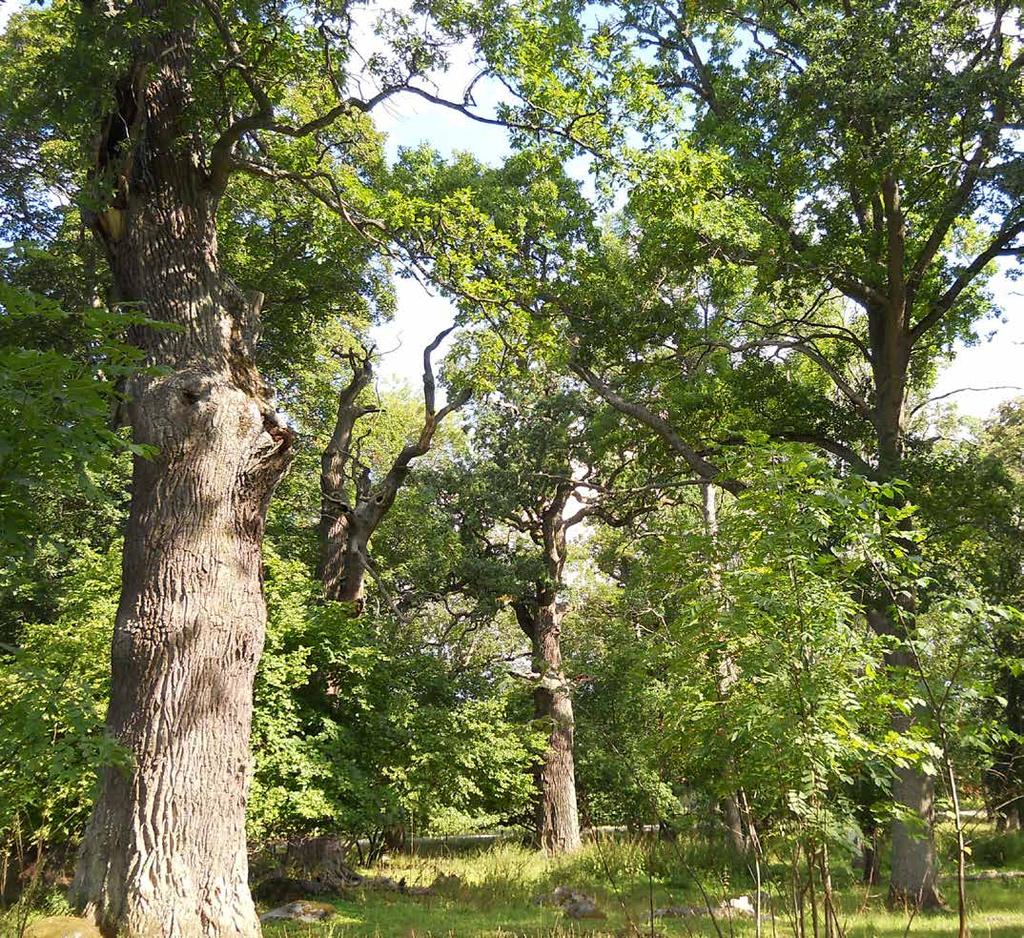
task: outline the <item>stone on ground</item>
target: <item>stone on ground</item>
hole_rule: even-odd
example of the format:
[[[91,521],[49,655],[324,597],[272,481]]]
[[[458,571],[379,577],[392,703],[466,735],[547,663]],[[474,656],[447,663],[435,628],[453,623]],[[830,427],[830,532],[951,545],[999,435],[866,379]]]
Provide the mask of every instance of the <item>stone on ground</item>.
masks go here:
[[[85,919],[69,916],[56,916],[38,920],[27,927],[22,938],[102,938],[101,933],[95,925]]]
[[[709,910],[707,906],[681,906],[677,905],[655,909],[654,918],[684,918],[711,915],[727,917],[737,915],[754,917],[755,913],[755,908],[749,895],[741,896],[727,899]]]
[[[315,923],[325,920],[335,913],[334,907],[329,904],[304,900],[298,900],[271,910],[262,915],[260,919],[262,923],[273,921],[287,920],[305,923]]]
[[[538,896],[533,900],[535,905],[551,905],[559,907],[567,917],[576,919],[605,918],[593,898],[572,888],[560,885],[551,893]]]

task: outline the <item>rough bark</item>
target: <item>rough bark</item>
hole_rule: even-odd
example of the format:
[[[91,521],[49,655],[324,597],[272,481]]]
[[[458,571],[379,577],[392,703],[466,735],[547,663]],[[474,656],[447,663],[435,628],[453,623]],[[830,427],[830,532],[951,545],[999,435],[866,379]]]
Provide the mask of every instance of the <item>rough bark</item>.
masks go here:
[[[154,457],[135,459],[130,517],[125,537],[121,599],[115,623],[107,730],[126,751],[131,766],[107,768],[77,865],[71,900],[108,935],[120,938],[223,938],[261,933],[247,883],[245,811],[251,771],[249,749],[253,680],[264,637],[261,542],[269,497],[290,460],[291,432],[277,421],[251,360],[260,297],[245,298],[219,269],[215,220],[218,189],[210,185],[197,144],[181,125],[190,94],[187,77],[191,52],[189,27],[179,25],[139,46],[132,69],[118,85],[116,105],[99,138],[95,180],[108,188],[106,208],[92,217],[92,227],[106,248],[118,300],[136,304],[149,318],[173,325],[176,329],[137,328],[133,338],[162,373],[139,374],[129,382],[127,414],[135,442],[155,448]]]
[[[517,621],[531,641],[535,677],[534,704],[535,719],[549,727],[548,743],[542,759],[535,769],[536,797],[536,843],[547,853],[570,853],[582,845],[574,770],[574,717],[570,683],[562,670],[561,633],[563,611],[558,601],[566,555],[566,521],[563,514],[573,488],[564,484],[544,510],[541,521],[541,538],[544,550],[545,578],[537,584],[535,595],[528,600],[516,604]]]
[[[458,394],[440,410],[436,410],[436,389],[431,357],[452,328],[441,332],[424,351],[424,421],[418,437],[402,449],[379,484],[373,483],[369,469],[359,461],[352,439],[356,424],[361,417],[377,409],[359,404],[360,395],[373,379],[372,352],[366,350],[361,358],[349,355],[353,370],[352,380],[341,392],[331,439],[322,457],[321,468],[322,505],[320,522],[321,550],[320,576],[328,599],[351,604],[356,616],[363,612],[366,574],[370,568],[369,541],[393,505],[398,492],[408,477],[413,461],[429,452],[438,427],[449,414],[465,405],[471,396],[468,390]]]
[[[372,380],[373,372],[371,355],[367,353],[361,358],[349,355],[354,374],[348,385],[340,392],[337,413],[331,438],[321,457],[320,576],[327,597],[334,600],[353,603],[361,611],[363,596],[363,585],[367,561],[364,550],[359,550],[368,540],[368,534],[354,529],[358,522],[357,507],[346,494],[354,464],[352,449],[354,429],[359,418],[376,409],[359,405],[359,397]],[[357,487],[366,488],[362,472],[354,481]]]

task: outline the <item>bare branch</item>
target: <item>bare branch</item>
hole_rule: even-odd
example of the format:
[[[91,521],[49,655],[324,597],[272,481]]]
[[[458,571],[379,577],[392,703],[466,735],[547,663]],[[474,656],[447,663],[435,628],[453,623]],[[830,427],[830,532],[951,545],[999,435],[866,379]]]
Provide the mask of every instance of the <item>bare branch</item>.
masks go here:
[[[671,451],[677,455],[704,481],[715,481],[721,487],[737,495],[745,486],[737,480],[720,480],[721,470],[702,457],[686,442],[669,422],[642,404],[626,400],[590,369],[577,363],[570,365],[571,369],[616,410],[644,424],[662,438]]]
[[[931,397],[914,407],[910,412],[911,416],[930,404],[942,400],[946,399],[957,394],[968,392],[978,393],[1001,390],[1023,391],[1024,387],[1019,386],[999,385],[1000,386],[977,387],[966,387],[960,388],[938,395]]]
[[[423,358],[423,379],[425,411],[428,418],[432,418],[435,413],[435,392],[436,388],[432,364],[432,355],[444,340],[455,328],[455,323],[453,325],[441,331],[429,345],[424,349]]]

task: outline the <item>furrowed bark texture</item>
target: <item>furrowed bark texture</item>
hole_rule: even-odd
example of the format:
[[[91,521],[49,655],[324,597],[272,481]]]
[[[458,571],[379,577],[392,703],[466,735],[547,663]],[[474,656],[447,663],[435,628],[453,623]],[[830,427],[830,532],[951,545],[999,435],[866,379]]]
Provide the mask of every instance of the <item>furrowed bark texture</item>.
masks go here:
[[[219,268],[215,220],[217,197],[202,168],[201,150],[181,125],[189,95],[190,29],[179,25],[137,48],[134,68],[118,85],[115,106],[100,135],[95,179],[110,186],[108,207],[91,221],[106,248],[119,300],[136,304],[148,318],[174,325],[174,330],[139,327],[133,336],[162,374],[140,374],[129,382],[128,416],[135,442],[155,447],[156,456],[135,460],[131,507],[124,548],[122,591],[112,647],[112,690],[106,728],[125,750],[131,765],[106,769],[77,865],[71,900],[111,938],[223,938],[261,934],[247,882],[245,811],[251,771],[249,749],[253,679],[263,643],[266,613],[262,591],[261,543],[269,497],[289,462],[291,433],[276,419],[251,360],[260,298],[244,298]],[[154,3],[152,16],[166,12]]]
[[[538,785],[540,792],[537,808],[537,829],[540,846],[549,853],[566,853],[578,849],[581,843],[574,769],[574,717],[571,697],[566,679],[561,670],[560,635],[560,614],[549,607],[541,611],[537,621],[538,635],[534,649],[535,658],[546,668],[541,683],[535,691],[535,716],[552,722],[548,745],[543,762],[538,769]]]
[[[542,760],[535,770],[536,789],[536,839],[539,846],[548,853],[567,853],[577,850],[582,844],[579,819],[574,767],[574,717],[570,683],[563,672],[560,640],[563,613],[557,598],[566,556],[566,530],[563,515],[571,489],[564,488],[543,513],[542,528],[546,577],[537,587],[535,600],[516,605],[517,622],[531,640],[534,670],[539,678],[533,695],[535,718],[550,726],[547,747]]]

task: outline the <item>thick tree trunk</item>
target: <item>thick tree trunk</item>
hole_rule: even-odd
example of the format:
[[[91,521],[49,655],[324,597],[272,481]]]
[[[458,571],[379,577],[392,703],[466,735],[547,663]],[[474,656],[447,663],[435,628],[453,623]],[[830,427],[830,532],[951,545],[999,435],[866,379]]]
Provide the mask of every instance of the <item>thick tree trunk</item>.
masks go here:
[[[361,613],[364,600],[364,583],[367,566],[366,546],[372,530],[361,524],[359,508],[360,492],[369,488],[369,472],[353,473],[352,437],[357,420],[376,408],[362,406],[358,399],[373,378],[372,359],[368,351],[362,358],[349,354],[354,374],[349,384],[340,392],[337,413],[331,438],[321,458],[321,477],[320,556],[319,573],[326,597],[331,600],[352,603],[356,615]],[[355,488],[354,497],[349,498],[346,490],[351,483]]]
[[[914,767],[898,770],[893,792],[896,805],[910,814],[911,821],[895,820],[892,826],[892,853],[888,903],[893,907],[909,906],[924,909],[942,909],[945,904],[938,890],[936,861],[933,826],[934,778]]]
[[[574,717],[570,684],[562,670],[561,639],[562,611],[558,601],[567,549],[564,513],[572,488],[561,485],[542,515],[540,537],[544,549],[545,579],[537,584],[534,598],[516,603],[515,610],[518,623],[531,642],[533,670],[537,677],[534,698],[535,719],[549,727],[548,745],[541,761],[535,769],[536,795],[536,840],[539,847],[549,853],[569,853],[582,846],[574,769]]]
[[[906,815],[906,819],[896,818],[892,824],[891,868],[888,899],[890,906],[898,908],[907,906],[925,909],[942,909],[946,906],[939,891],[933,823],[935,786],[934,777],[915,765],[896,770],[893,794],[896,807]],[[887,656],[887,665],[915,673],[917,669],[913,649],[903,644]],[[878,610],[871,610],[869,617],[873,630],[880,634],[899,634],[899,629],[893,624],[891,614]],[[892,721],[894,731],[902,735],[908,732],[915,720],[927,716],[921,708],[909,715],[897,710]]]
[[[744,830],[741,813],[736,798],[730,795],[722,799],[721,806],[730,843],[734,851],[739,855],[746,854],[748,845]]]
[[[250,397],[222,378],[184,370],[152,383],[134,403],[136,438],[161,446],[155,460],[137,460],[130,522],[125,541],[123,594],[114,629],[112,694],[106,727],[131,758],[131,767],[107,769],[81,853],[73,890],[74,899],[107,933],[124,938],[201,938],[260,934],[248,887],[244,813],[250,777],[249,739],[253,680],[263,642],[265,610],[262,594],[260,542],[267,499],[277,473],[265,460],[278,447],[264,429],[262,416]]]
[[[321,561],[320,572],[326,598],[333,601],[351,604],[354,615],[361,615],[365,604],[365,581],[369,563],[367,549],[369,534],[360,528],[357,512],[346,509],[343,515],[332,515],[326,511],[321,516]]]
[[[123,748],[130,763],[104,770],[100,793],[81,849],[71,900],[112,938],[217,938],[259,935],[260,927],[248,889],[244,815],[250,778],[249,738],[253,681],[264,638],[265,608],[262,593],[261,543],[269,496],[289,463],[291,433],[276,420],[251,361],[259,301],[246,301],[218,268],[215,220],[217,198],[179,121],[188,99],[189,33],[178,30],[147,41],[130,76],[119,85],[116,117],[108,121],[100,147],[99,177],[118,175],[116,195],[92,224],[106,248],[120,301],[135,303],[147,317],[174,325],[175,330],[140,328],[134,337],[163,373],[136,376],[129,384],[129,418],[135,442],[154,447],[155,456],[135,461],[130,517],[125,538],[121,600],[115,623],[107,730]],[[127,121],[129,139],[112,140]]]

